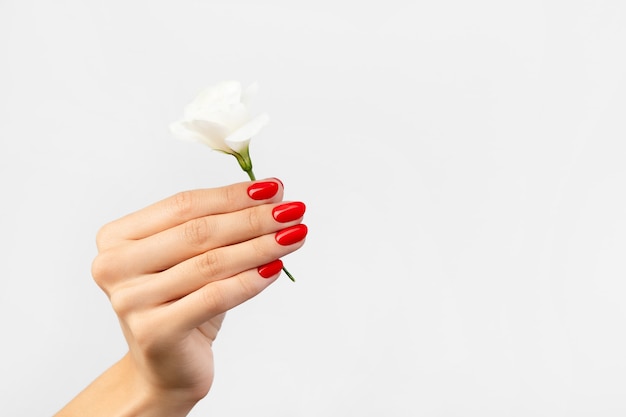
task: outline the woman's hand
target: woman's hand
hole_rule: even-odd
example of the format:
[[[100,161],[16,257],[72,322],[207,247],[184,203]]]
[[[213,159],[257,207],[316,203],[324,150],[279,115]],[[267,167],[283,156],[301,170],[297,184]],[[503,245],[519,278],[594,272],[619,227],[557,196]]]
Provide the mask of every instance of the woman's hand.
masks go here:
[[[304,211],[303,203],[282,203],[283,187],[279,180],[269,180],[241,183],[221,188],[183,192],[104,226],[97,235],[98,255],[93,263],[92,273],[95,280],[108,296],[119,319],[130,351],[109,373],[127,381],[128,389],[158,410],[170,409],[170,414],[184,415],[210,390],[214,371],[211,347],[219,330],[226,311],[255,296],[277,279],[283,264],[279,258],[301,248],[307,229],[301,222]]]

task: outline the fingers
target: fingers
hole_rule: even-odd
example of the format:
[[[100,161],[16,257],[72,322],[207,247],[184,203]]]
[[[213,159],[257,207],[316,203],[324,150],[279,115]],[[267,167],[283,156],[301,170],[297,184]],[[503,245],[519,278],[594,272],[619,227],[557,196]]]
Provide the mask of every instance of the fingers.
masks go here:
[[[144,294],[151,294],[151,299],[143,301],[156,305],[164,304],[185,297],[211,283],[223,280],[236,275],[242,272],[268,263],[295,251],[302,247],[308,230],[304,224],[298,224],[271,234],[265,235],[238,244],[220,247],[198,255],[154,276],[150,279],[144,282]]]
[[[213,317],[235,307],[260,293],[277,279],[280,274],[282,262],[278,260],[266,266],[271,270],[276,272],[265,279],[259,272],[264,273],[263,269],[259,268],[251,269],[229,278],[209,283],[192,293],[170,305],[164,311],[171,319],[169,324],[174,332],[188,330],[199,326]]]
[[[308,231],[302,220],[306,206],[299,202],[282,202],[283,188],[279,180],[270,179],[254,182],[247,182],[210,190],[196,190],[178,194],[109,224],[99,231],[98,240],[99,253],[92,267],[93,278],[109,296],[120,318],[130,312],[142,311],[157,315],[168,312],[163,321],[174,331],[189,330],[258,294],[278,277],[281,267],[280,258],[301,248]]]
[[[120,256],[126,259],[119,264],[126,266],[125,275],[153,273],[163,271],[177,264],[202,253],[221,247],[239,243],[292,226],[301,222],[305,209],[305,205],[301,201],[275,204],[266,204],[230,213],[196,218],[147,238],[135,242],[127,247],[123,246],[119,248]]]
[[[188,260],[166,271],[156,274],[140,276],[130,281],[115,283],[94,277],[110,298],[114,309],[119,316],[124,318],[137,311],[152,311],[156,323],[162,323],[164,332],[175,334],[190,330],[220,314],[255,296],[272,283],[280,274],[282,262],[278,259],[303,247],[308,228],[302,223],[269,235],[265,235],[255,239],[235,245],[219,248]]]
[[[97,242],[100,249],[109,247],[121,240],[135,240],[145,238],[197,218],[237,211],[262,204],[281,201],[283,193],[282,183],[276,179],[269,179],[253,182],[244,182],[219,188],[187,191],[179,193],[136,212],[130,214],[103,227],[99,232]]]

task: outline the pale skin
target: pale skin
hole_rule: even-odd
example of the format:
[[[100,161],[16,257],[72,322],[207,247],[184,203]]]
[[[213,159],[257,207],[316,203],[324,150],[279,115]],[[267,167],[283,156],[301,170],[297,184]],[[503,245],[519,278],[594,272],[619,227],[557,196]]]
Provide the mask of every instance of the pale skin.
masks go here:
[[[276,233],[301,223],[302,218],[280,223],[272,215],[272,210],[282,203],[283,186],[277,179],[256,181],[277,182],[276,195],[257,201],[247,194],[248,187],[255,182],[244,182],[214,189],[183,192],[105,225],[97,235],[98,254],[93,263],[92,273],[95,281],[107,295],[118,317],[129,348],[127,353],[66,405],[54,417],[162,417],[186,416],[198,401],[206,396],[210,389],[214,378],[212,346],[227,311],[260,293],[278,278],[280,270],[266,278],[262,276],[259,268],[299,249],[304,243],[304,239],[286,245],[277,243]]]

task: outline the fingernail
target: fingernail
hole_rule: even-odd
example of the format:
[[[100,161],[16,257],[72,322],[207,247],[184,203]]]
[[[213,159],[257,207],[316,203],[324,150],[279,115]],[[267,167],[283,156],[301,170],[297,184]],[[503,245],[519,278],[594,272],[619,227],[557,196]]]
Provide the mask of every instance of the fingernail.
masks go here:
[[[257,272],[264,278],[269,278],[275,275],[280,272],[283,267],[283,262],[279,259],[259,267],[258,266]]]
[[[283,182],[279,179],[275,177],[274,178],[279,184],[280,182],[281,187],[285,188],[284,187],[284,186]]]
[[[281,223],[285,223],[299,219],[303,216],[306,209],[305,204],[301,202],[290,202],[275,207],[272,211],[272,216],[276,221]]]
[[[263,181],[261,182],[257,182],[249,186],[247,190],[249,197],[255,200],[264,200],[269,199],[276,195],[278,191],[279,187],[278,183],[273,181]]]
[[[308,231],[307,226],[303,224],[299,224],[282,230],[276,233],[275,238],[278,243],[283,246],[287,246],[299,242],[304,239]]]

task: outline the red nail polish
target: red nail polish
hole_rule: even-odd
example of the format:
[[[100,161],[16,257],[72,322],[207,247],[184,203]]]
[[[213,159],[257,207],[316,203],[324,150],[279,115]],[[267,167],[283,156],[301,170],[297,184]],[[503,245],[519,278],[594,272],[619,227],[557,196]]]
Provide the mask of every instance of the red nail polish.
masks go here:
[[[257,182],[249,186],[247,190],[249,197],[255,200],[264,200],[269,199],[275,196],[278,191],[279,187],[278,183],[273,181],[264,181],[262,182]]]
[[[283,267],[283,262],[279,259],[259,267],[258,266],[257,272],[264,278],[269,278],[275,275],[280,272]]]
[[[272,215],[275,220],[281,223],[285,223],[299,219],[303,216],[306,209],[305,204],[301,202],[290,202],[275,207],[272,211]]]
[[[283,246],[287,246],[299,242],[304,239],[308,231],[307,226],[303,224],[299,224],[282,230],[276,233],[275,238],[278,243]]]

